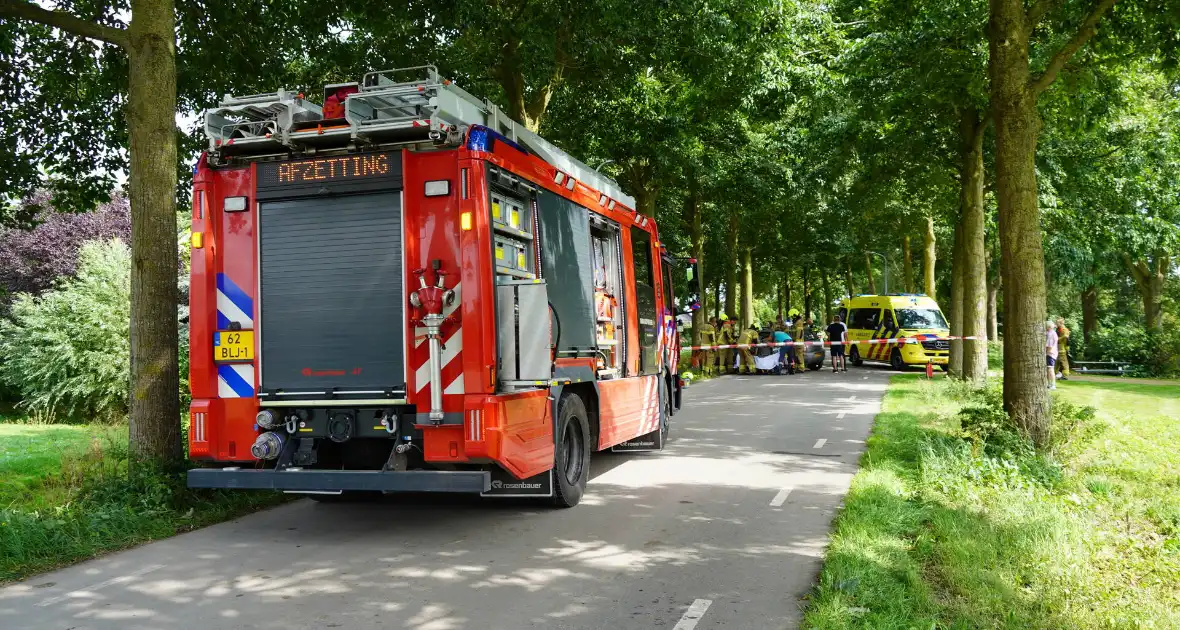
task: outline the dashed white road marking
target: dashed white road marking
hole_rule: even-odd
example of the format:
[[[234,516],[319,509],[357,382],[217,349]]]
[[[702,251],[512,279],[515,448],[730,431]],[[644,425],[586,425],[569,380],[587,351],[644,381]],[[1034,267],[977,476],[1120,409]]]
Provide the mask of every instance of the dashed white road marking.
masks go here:
[[[847,412],[841,411],[837,413],[837,419],[842,419],[845,417],[846,413]]]
[[[822,438],[817,440],[813,448],[817,449],[821,448],[826,444],[827,440],[828,439]]]
[[[693,630],[712,603],[712,600],[702,599],[696,599],[684,614],[673,630]]]
[[[778,507],[782,506],[785,501],[788,497],[791,491],[791,488],[784,488],[779,491],[771,501],[770,504],[771,507]]]
[[[114,584],[118,584],[128,582],[136,578],[164,567],[164,565],[150,565],[139,570],[128,574],[116,577],[54,597],[48,598],[37,603],[36,606],[41,607],[49,606],[71,598],[75,596],[82,595],[93,592]]]

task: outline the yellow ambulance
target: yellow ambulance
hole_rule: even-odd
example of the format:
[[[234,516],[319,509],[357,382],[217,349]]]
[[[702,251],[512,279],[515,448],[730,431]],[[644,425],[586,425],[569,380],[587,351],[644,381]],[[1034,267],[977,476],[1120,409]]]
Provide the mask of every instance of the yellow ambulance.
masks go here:
[[[895,369],[901,370],[908,365],[925,365],[931,362],[945,371],[949,360],[949,326],[936,301],[923,294],[891,294],[887,295],[859,295],[842,301],[839,314],[848,327],[848,341],[853,342],[847,353],[848,359],[857,367],[866,360],[887,362]],[[904,338],[916,339],[917,343],[880,344],[863,342],[874,339]]]

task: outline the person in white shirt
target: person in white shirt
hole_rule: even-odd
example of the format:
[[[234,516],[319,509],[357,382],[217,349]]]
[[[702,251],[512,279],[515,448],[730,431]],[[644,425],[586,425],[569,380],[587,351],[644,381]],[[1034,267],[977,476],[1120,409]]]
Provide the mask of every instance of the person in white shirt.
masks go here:
[[[1056,390],[1056,372],[1055,367],[1058,356],[1058,336],[1056,331],[1056,327],[1053,320],[1046,321],[1046,342],[1045,346],[1048,384],[1048,389],[1052,390]]]

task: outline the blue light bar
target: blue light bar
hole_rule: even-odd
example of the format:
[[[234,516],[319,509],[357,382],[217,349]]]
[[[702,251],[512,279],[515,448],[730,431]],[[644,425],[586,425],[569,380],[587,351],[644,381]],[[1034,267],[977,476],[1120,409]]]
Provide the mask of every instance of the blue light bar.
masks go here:
[[[475,150],[487,152],[491,152],[496,142],[501,142],[527,155],[528,151],[523,147],[515,142],[487,127],[480,125],[470,125],[468,132],[467,148],[471,150]]]
[[[467,147],[470,150],[483,151],[490,151],[493,143],[492,132],[488,128],[477,125],[472,125],[468,130]]]

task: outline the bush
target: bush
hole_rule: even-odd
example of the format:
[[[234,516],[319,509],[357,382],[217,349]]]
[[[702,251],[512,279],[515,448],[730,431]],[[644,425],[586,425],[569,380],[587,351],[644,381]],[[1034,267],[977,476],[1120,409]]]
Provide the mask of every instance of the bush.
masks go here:
[[[80,251],[84,243],[90,240],[105,240],[116,237],[126,243],[130,243],[130,215],[127,200],[122,197],[116,197],[92,212],[80,214],[59,213],[49,209],[43,209],[35,215],[33,229],[0,228],[0,313],[5,313],[18,293],[39,294],[52,288],[59,277],[75,275],[77,269]],[[46,208],[49,195],[42,193],[26,199],[26,203]]]
[[[1098,330],[1092,335],[1090,344],[1085,353],[1088,358],[1100,361],[1126,361],[1137,364],[1143,364],[1148,355],[1148,336],[1141,324],[1128,322],[1121,325],[1106,325]]]
[[[1104,431],[1105,425],[1098,421],[1093,407],[1077,405],[1059,396],[1054,395],[1051,408],[1052,422],[1049,442],[1038,452],[1023,430],[1013,422],[1003,408],[1002,383],[994,383],[988,387],[976,390],[968,403],[957,413],[962,437],[973,444],[975,453],[993,456],[1017,458],[1022,468],[1042,469],[1047,461],[1054,470],[1057,466],[1049,460],[1055,459],[1066,460],[1077,454]],[[1050,459],[1045,461],[1034,461],[1046,457]],[[1049,475],[1054,478],[1057,473],[1053,472]],[[1033,474],[1039,478],[1043,474]]]
[[[130,252],[126,245],[116,239],[104,242],[91,242],[81,247],[77,277],[64,279],[58,289],[37,297],[26,293],[18,295],[12,306],[12,320],[0,320],[0,378],[20,395],[23,405],[31,411],[71,420],[94,421],[113,421],[125,416],[128,406],[130,293]]]

